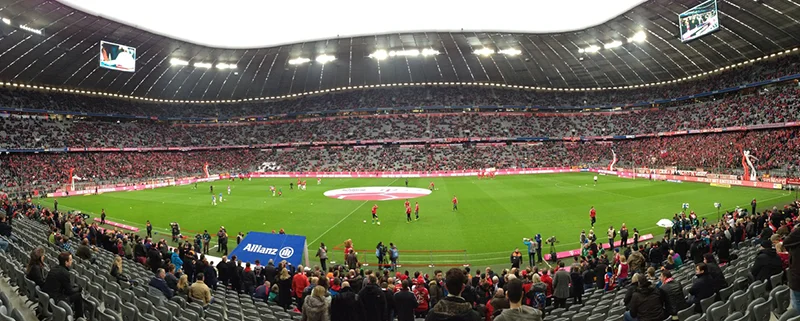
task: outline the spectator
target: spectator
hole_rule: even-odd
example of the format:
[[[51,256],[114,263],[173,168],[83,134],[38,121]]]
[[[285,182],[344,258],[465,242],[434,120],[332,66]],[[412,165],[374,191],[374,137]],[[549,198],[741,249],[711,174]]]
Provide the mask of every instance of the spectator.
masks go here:
[[[254,291],[253,295],[254,299],[261,300],[259,301],[267,302],[269,295],[271,284],[269,281],[264,281],[264,283],[256,288]]]
[[[167,267],[167,273],[165,277],[165,281],[166,281],[169,288],[173,290],[173,292],[177,292],[178,277],[176,277],[175,272],[175,266],[171,264],[170,263]]]
[[[662,270],[660,277],[661,283],[660,291],[663,291],[667,299],[668,314],[672,316],[677,316],[678,311],[688,308],[688,305],[684,297],[682,284],[679,281],[672,278],[672,272],[668,270]]]
[[[252,269],[249,262],[245,264],[245,267],[242,273],[242,290],[247,294],[252,294],[254,291],[256,282],[256,278],[255,274]],[[301,271],[294,276],[303,275]],[[302,306],[302,302],[298,302],[298,306]],[[302,290],[299,291],[302,293]]]
[[[199,272],[196,276],[196,281],[189,287],[189,291],[188,298],[193,302],[198,302],[204,307],[208,306],[212,302],[212,298],[210,289],[204,282],[204,274]],[[183,281],[183,275],[181,279]]]
[[[122,258],[119,256],[115,256],[114,260],[110,269],[110,275],[115,278],[117,282],[121,284],[123,283],[127,283],[130,279],[125,275],[123,273],[123,269]]]
[[[81,259],[94,263],[92,256],[93,255],[93,251],[89,244],[89,240],[85,238],[81,241],[81,245],[79,245],[76,251],[75,255]]]
[[[695,266],[696,276],[689,291],[690,297],[687,303],[693,305],[696,313],[702,313],[702,309],[700,304],[701,300],[714,296],[716,292],[714,288],[714,281],[708,272],[708,266],[704,263],[700,263]]]
[[[297,271],[293,277],[292,282],[293,295],[296,300],[296,304],[299,308],[303,306],[303,293],[304,289],[310,285],[308,278],[305,274],[303,265],[298,265]]]
[[[510,306],[508,309],[504,309],[493,321],[542,321],[543,313],[539,310],[523,304],[524,291],[523,288],[523,282],[518,279],[511,279],[506,286],[507,290],[506,293]]]
[[[291,292],[292,288],[292,279],[289,274],[288,269],[284,267],[281,269],[279,277],[277,283],[279,290],[278,297],[278,301],[279,305],[285,309],[288,309],[292,302]]]
[[[564,262],[559,262],[558,264],[559,270],[555,274],[553,278],[553,285],[554,289],[553,293],[554,301],[554,308],[566,308],[566,301],[571,295],[570,286],[571,278],[569,273],[564,270]]]
[[[510,306],[509,301],[506,296],[503,288],[499,288],[494,292],[494,296],[488,302],[486,305],[486,320],[492,320],[501,313],[502,309],[508,309]]]
[[[165,279],[166,273],[164,269],[158,269],[155,275],[149,283],[149,285],[159,290],[167,299],[171,299],[175,293],[169,287]]]
[[[204,274],[204,281],[209,288],[216,290],[218,282],[218,278],[216,269],[210,264],[208,262],[204,257],[203,262],[204,269],[202,273]],[[252,293],[251,291],[247,293]]]
[[[310,297],[305,299],[302,308],[302,321],[331,321],[330,312],[330,306],[325,299],[325,293],[327,293],[324,287],[316,285],[313,289]],[[268,281],[264,284],[268,286]]]
[[[333,297],[330,306],[331,321],[365,321],[364,308],[361,303],[357,298],[356,294],[350,286],[349,282],[344,281],[338,296]]]
[[[326,263],[328,258],[327,255],[327,248],[324,243],[320,243],[320,246],[315,256],[319,257],[321,267],[322,271],[327,271],[327,267]]]
[[[788,283],[791,290],[791,307],[800,312],[800,228],[795,228],[783,242],[783,246],[787,249],[790,255],[789,262],[789,274]]]
[[[401,290],[394,294],[394,306],[398,321],[414,321],[415,318],[414,313],[415,308],[419,305],[414,295],[409,288],[410,282],[407,280],[402,280],[401,284],[402,286]]]
[[[428,289],[425,286],[424,280],[418,282],[419,279],[415,279],[414,283],[415,284],[413,291],[412,291],[418,304],[414,311],[415,317],[420,318],[425,318],[429,309],[430,305],[430,297]]]
[[[724,275],[715,258],[712,253],[705,253],[704,256],[704,262],[707,267],[707,274],[711,277],[713,284],[713,288],[715,292],[718,292],[727,286],[727,282]]]
[[[639,278],[637,287],[634,291],[630,304],[630,311],[625,313],[624,318],[627,321],[663,321],[668,316],[665,312],[668,305],[668,300],[664,292],[656,288],[645,278]]]
[[[178,282],[176,286],[177,290],[177,293],[187,296],[191,293],[190,292],[191,287],[188,281],[188,275],[184,274],[182,275],[181,275]]]
[[[573,304],[582,304],[582,297],[584,293],[585,289],[584,279],[581,273],[581,269],[579,265],[573,265],[570,271],[570,276],[571,282],[570,286],[571,292],[571,296],[573,299]]]
[[[44,266],[44,254],[45,252],[43,248],[37,247],[31,252],[30,257],[26,269],[26,277],[35,283],[35,285],[41,287],[39,288],[44,288],[45,281]]]
[[[377,284],[378,280],[374,275],[368,275],[365,279],[366,283],[358,294],[358,299],[365,310],[365,319],[369,321],[376,321],[383,320],[387,313],[386,301],[385,294]]]
[[[81,289],[77,284],[73,284],[71,280],[69,270],[72,264],[72,255],[68,252],[61,252],[58,257],[58,264],[52,267],[45,280],[43,291],[49,295],[55,302],[61,301],[65,301],[72,305],[75,318],[79,318],[83,317],[83,300],[81,296]]]
[[[5,236],[9,240],[11,240],[12,227],[7,221],[7,216],[4,214],[0,214],[0,236]],[[9,246],[9,242],[2,238],[0,238],[0,250],[7,252],[8,246]]]
[[[479,315],[472,309],[472,305],[464,299],[461,295],[467,283],[467,280],[463,271],[457,268],[452,268],[445,274],[445,287],[449,295],[438,302],[428,314],[425,321],[437,321],[441,320],[462,321],[480,321]]]
[[[762,248],[756,256],[752,267],[750,271],[755,281],[762,281],[767,283],[768,290],[770,288],[770,284],[769,280],[771,276],[778,274],[783,272],[782,262],[776,251],[772,246],[772,242],[767,240],[761,240],[760,244]]]

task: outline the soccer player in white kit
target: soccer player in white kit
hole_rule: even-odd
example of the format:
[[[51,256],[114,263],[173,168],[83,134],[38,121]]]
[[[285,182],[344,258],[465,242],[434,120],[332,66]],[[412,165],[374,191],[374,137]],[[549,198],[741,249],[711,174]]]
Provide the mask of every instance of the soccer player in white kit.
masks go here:
[[[229,184],[227,187],[227,192],[229,196],[231,193],[231,188]]]
[[[598,178],[599,177],[595,175],[594,178],[594,183],[595,187],[597,184]]]
[[[212,195],[212,205],[216,206],[217,205],[216,196],[214,195]]]

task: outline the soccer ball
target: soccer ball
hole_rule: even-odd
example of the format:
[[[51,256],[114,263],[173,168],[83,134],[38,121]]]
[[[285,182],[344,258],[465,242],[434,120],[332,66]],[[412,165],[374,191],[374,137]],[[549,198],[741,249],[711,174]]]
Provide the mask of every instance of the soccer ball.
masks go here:
[[[377,222],[377,225],[380,225],[380,222]]]
[[[363,223],[366,223],[366,220],[363,220]]]

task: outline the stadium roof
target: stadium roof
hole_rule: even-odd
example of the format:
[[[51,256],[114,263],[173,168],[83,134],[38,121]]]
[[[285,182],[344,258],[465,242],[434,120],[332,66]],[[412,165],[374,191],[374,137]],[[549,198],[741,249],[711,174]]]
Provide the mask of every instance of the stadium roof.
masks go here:
[[[541,34],[496,32],[406,32],[366,36],[343,37],[255,49],[225,49],[203,46],[160,35],[81,11],[57,2],[44,0],[0,0],[0,81],[81,89],[141,97],[183,100],[222,100],[277,96],[368,85],[443,82],[488,82],[501,84],[555,88],[593,88],[656,83],[688,77],[792,48],[800,44],[800,4],[795,0],[719,0],[721,26],[719,31],[688,43],[679,41],[677,15],[701,2],[696,0],[649,1],[600,25],[579,31]],[[100,40],[136,47],[136,72],[123,72],[99,67]],[[502,16],[486,17],[482,8],[475,8],[475,19],[502,19],[515,16],[508,7]],[[573,19],[569,7],[555,14],[566,20]],[[306,12],[298,10],[290,15],[302,20]],[[203,21],[216,27],[222,21]],[[278,13],[264,13],[265,20]]]
[[[305,0],[300,3],[292,1],[230,0],[220,4],[194,0],[142,0],[131,6],[127,0],[57,0],[74,8],[174,39],[216,48],[241,49],[258,48],[338,38],[383,34],[421,32],[498,31],[524,33],[548,33],[581,30],[601,24],[646,1],[642,0],[569,0],[552,1],[498,0],[490,6],[481,6],[479,13],[473,5],[465,5],[464,1],[442,0],[406,0],[395,3],[384,2],[377,6],[374,0],[352,0],[341,2],[322,0]],[[391,15],[380,14],[382,5],[391,10]],[[568,8],[569,15],[558,14]]]

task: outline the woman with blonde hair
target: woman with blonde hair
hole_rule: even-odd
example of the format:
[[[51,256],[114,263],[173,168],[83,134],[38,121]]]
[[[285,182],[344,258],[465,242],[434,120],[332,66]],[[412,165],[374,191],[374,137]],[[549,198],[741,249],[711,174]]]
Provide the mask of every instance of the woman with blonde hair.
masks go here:
[[[180,276],[180,278],[177,285],[178,294],[182,294],[184,296],[188,296],[190,285],[188,281],[188,275],[184,274]]]
[[[288,309],[292,302],[291,294],[292,280],[287,269],[283,268],[280,273],[277,284],[279,288],[278,300],[278,304],[284,308]]]
[[[312,291],[311,296],[304,301],[302,308],[302,321],[330,321],[329,306],[325,299],[325,295],[327,292],[324,287],[319,286],[315,286]]]
[[[110,270],[110,274],[116,279],[118,283],[122,283],[127,282],[129,281],[128,277],[123,274],[123,270],[122,257],[120,256],[115,256],[115,258],[113,262],[112,263]]]

